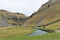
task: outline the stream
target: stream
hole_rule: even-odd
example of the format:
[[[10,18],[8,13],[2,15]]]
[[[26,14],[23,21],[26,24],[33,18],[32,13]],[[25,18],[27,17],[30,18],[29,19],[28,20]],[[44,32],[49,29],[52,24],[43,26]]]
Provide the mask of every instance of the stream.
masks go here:
[[[49,32],[46,32],[38,29],[40,28],[38,26],[42,25],[41,24],[47,16],[44,17],[34,26],[36,30],[37,31],[35,31],[27,36],[35,36],[43,34],[47,34]]]
[[[36,31],[28,35],[29,36],[35,36],[43,34],[47,34],[49,32],[47,32],[40,30],[37,29]]]

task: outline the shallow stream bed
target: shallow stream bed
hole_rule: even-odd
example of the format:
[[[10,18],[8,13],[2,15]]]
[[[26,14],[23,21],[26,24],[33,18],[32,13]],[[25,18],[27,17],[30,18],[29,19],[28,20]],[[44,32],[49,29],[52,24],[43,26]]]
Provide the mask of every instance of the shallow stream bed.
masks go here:
[[[35,36],[43,34],[45,34],[49,33],[41,30],[37,30],[32,33],[27,36]]]

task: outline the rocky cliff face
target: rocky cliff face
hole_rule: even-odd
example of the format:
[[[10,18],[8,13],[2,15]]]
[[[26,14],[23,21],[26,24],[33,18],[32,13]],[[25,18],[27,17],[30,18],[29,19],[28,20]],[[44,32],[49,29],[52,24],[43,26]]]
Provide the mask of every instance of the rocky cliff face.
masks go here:
[[[55,23],[56,20],[58,22],[57,20],[60,20],[60,0],[51,0],[41,6],[41,8],[39,8],[39,10],[36,13],[34,13],[34,15],[31,16],[31,18],[30,18],[31,19],[26,22],[27,25],[35,25],[40,22],[40,25],[47,25],[51,23],[52,24]],[[43,20],[42,22],[41,20]],[[58,26],[60,26],[58,25]],[[60,22],[60,21],[59,21]]]
[[[25,14],[19,13],[15,13],[9,12],[5,10],[0,10],[0,26],[4,26],[15,25],[21,25],[27,20],[27,16],[23,15]]]

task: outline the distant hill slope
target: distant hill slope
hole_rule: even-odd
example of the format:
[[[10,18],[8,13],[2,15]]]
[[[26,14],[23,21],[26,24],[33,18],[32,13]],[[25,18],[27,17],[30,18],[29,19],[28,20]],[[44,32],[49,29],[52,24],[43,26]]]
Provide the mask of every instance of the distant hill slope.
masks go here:
[[[33,26],[36,25],[38,23],[41,22],[41,24],[40,25],[46,25],[50,23],[53,23],[54,21],[60,20],[60,2],[58,2],[54,4],[49,4],[49,2],[47,2],[46,4],[42,5],[42,7],[38,11],[31,15],[29,20],[27,20],[26,25],[31,26],[31,25]],[[58,24],[58,22],[56,22]],[[44,7],[46,7],[44,8]],[[42,21],[43,20],[43,21]],[[42,22],[41,21],[42,21]],[[60,25],[59,26],[60,26]]]
[[[21,13],[15,13],[9,12],[5,10],[0,10],[0,26],[4,26],[2,25],[7,26],[8,24],[11,25],[21,25],[26,21],[28,17]]]

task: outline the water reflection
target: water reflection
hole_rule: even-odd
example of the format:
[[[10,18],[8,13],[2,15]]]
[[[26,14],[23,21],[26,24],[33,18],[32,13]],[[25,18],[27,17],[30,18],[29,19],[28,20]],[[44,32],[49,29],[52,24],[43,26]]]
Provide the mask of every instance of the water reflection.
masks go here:
[[[37,30],[31,34],[28,35],[31,36],[36,36],[42,34],[44,34],[49,33],[41,30]]]

